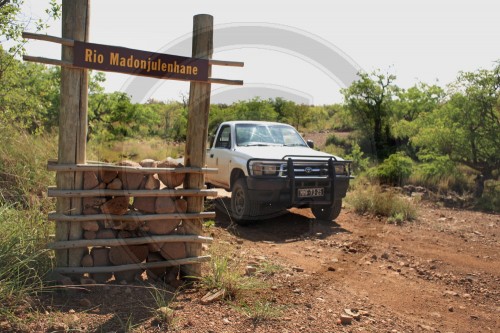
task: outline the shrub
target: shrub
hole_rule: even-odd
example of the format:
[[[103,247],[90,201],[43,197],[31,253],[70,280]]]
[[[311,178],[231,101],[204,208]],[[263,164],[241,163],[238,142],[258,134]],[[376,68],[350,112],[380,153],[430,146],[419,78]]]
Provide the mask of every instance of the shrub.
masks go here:
[[[333,145],[342,147],[348,149],[350,149],[351,145],[348,141],[347,139],[340,137],[334,134],[332,134],[326,139],[325,144],[326,145]]]
[[[471,181],[468,176],[470,169],[457,167],[457,165],[446,156],[425,155],[420,157],[423,163],[416,165],[409,179],[409,183],[416,185],[425,187],[431,190],[446,193],[450,191],[450,190],[461,194],[471,189]]]
[[[380,183],[400,186],[408,179],[412,172],[413,167],[413,163],[411,159],[403,153],[399,152],[391,155],[380,164],[376,167],[369,170],[368,173],[371,178],[377,179]]]
[[[500,181],[489,180],[486,181],[482,197],[478,199],[476,204],[476,208],[487,211],[498,213],[500,212]]]
[[[345,156],[345,151],[342,147],[334,145],[327,145],[321,150],[323,151],[330,154],[337,156]]]
[[[364,153],[362,151],[360,147],[356,142],[352,148],[351,154],[346,156],[346,159],[351,160],[352,160],[352,170],[355,175],[359,174],[367,170],[369,165],[369,159],[364,157]]]
[[[353,190],[349,192],[346,198],[346,202],[353,207],[355,212],[358,214],[364,214],[366,213],[378,216],[384,216],[390,218],[388,221],[400,222],[405,221],[411,221],[417,218],[417,210],[414,204],[408,199],[402,197],[393,191],[384,191],[380,186],[372,185],[362,188],[358,184]]]

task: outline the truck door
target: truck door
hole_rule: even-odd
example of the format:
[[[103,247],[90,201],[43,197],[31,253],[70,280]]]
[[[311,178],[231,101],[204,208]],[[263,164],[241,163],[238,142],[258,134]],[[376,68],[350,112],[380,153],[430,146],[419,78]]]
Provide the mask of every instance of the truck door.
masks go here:
[[[215,138],[212,148],[208,151],[207,158],[207,166],[211,168],[218,168],[218,174],[211,174],[209,178],[210,183],[217,186],[225,188],[229,188],[230,168],[230,150],[232,147],[232,142],[231,129],[230,125],[222,125]]]

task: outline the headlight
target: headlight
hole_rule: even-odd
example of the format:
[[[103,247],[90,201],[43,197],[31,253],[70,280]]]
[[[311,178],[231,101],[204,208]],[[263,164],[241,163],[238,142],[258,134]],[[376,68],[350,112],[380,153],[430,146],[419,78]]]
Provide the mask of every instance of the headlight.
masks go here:
[[[342,175],[346,173],[346,170],[345,165],[341,164],[337,164],[336,166],[335,164],[335,173],[338,175]]]
[[[336,175],[348,175],[349,173],[348,165],[346,164],[337,164],[333,167],[335,167],[335,171]]]
[[[249,164],[249,170],[251,175],[254,176],[278,176],[281,170],[281,163],[262,161],[251,161]]]

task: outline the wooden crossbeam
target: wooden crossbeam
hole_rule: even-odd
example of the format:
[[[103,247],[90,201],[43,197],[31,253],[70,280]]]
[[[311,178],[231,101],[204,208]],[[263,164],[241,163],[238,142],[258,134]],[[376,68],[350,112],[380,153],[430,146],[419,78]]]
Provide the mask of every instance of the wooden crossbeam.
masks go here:
[[[75,267],[57,267],[53,271],[61,274],[65,274],[104,273],[131,271],[131,270],[144,269],[160,268],[184,265],[197,264],[209,261],[211,256],[197,256],[195,257],[191,257],[180,259],[154,262],[146,263],[132,264],[113,266]]]
[[[48,188],[48,197],[69,198],[99,197],[110,196],[142,197],[175,197],[179,196],[198,197],[205,197],[209,196],[212,197],[217,196],[217,191],[212,190],[196,189],[160,190],[112,190],[108,189],[86,190],[60,190],[53,186]]]
[[[146,174],[167,173],[190,173],[205,174],[209,173],[211,174],[219,172],[217,168],[207,168],[187,167],[165,168],[152,168],[144,167],[122,166],[102,164],[57,164],[49,162],[47,166],[48,171],[69,172],[80,171],[80,172],[103,171],[121,171],[129,173],[142,173]]]
[[[163,235],[161,236],[138,237],[132,238],[104,239],[90,239],[63,241],[56,242],[48,244],[47,248],[55,250],[91,247],[100,246],[112,247],[117,246],[138,245],[143,244],[164,243],[175,242],[198,243],[212,243],[214,238],[195,235]]]
[[[91,221],[111,221],[134,222],[154,221],[163,220],[190,219],[197,218],[201,218],[205,219],[210,218],[215,218],[215,212],[186,213],[158,214],[132,215],[119,215],[103,214],[81,215],[67,215],[54,212],[48,213],[48,220],[51,221],[82,222]]]
[[[57,37],[55,36],[39,34],[27,32],[22,32],[22,37],[26,39],[30,39],[46,41],[56,43],[67,46],[72,47],[74,46],[74,41],[73,39]]]

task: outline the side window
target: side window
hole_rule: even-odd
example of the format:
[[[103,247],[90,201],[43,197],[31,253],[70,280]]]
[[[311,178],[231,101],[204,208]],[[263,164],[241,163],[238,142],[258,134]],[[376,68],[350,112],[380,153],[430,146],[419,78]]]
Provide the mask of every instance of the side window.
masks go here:
[[[216,137],[215,147],[218,148],[225,148],[229,149],[231,146],[231,129],[229,125],[224,125],[219,132],[217,139]]]

